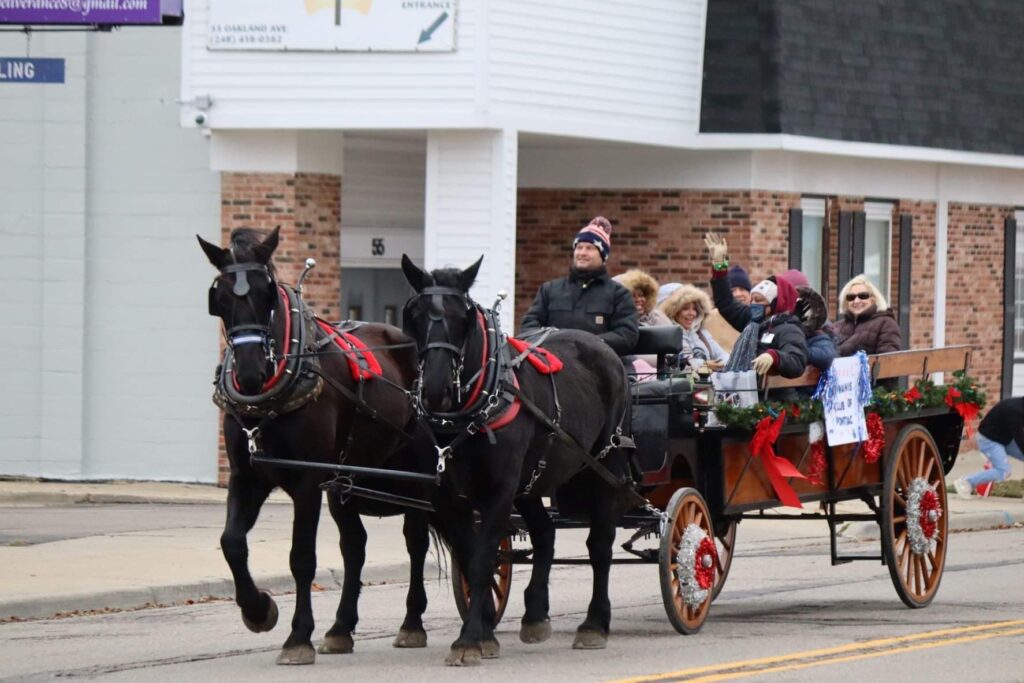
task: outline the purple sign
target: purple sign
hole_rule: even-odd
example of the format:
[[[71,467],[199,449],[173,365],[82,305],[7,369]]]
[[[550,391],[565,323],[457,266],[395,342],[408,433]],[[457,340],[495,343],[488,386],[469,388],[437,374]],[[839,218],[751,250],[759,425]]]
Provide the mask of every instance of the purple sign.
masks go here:
[[[181,0],[114,0],[0,0],[0,24],[129,25],[161,25],[163,14],[181,17]],[[162,4],[167,11],[161,12]]]

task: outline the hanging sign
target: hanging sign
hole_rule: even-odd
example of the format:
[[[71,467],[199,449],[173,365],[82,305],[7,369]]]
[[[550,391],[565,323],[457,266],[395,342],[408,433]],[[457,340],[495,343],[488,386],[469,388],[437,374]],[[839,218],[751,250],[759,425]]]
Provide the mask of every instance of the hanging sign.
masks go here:
[[[864,410],[872,398],[866,354],[859,352],[854,356],[835,359],[826,374],[824,381],[819,387],[817,396],[821,399],[824,411],[827,441],[830,446],[860,442],[868,438]]]
[[[456,0],[210,0],[209,25],[207,48],[213,50],[273,50],[435,52],[455,50]]]
[[[65,83],[65,59],[55,58],[0,57],[0,84],[15,83]]]

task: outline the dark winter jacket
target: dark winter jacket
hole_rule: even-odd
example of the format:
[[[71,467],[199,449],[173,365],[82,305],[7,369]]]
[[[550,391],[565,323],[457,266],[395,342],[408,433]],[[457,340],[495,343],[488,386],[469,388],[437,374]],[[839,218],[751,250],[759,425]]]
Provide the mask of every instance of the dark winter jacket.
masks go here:
[[[838,350],[827,317],[827,310],[824,300],[818,292],[812,288],[799,285],[797,289],[798,297],[795,313],[800,320],[806,336],[808,355],[808,364],[813,366],[823,371],[828,369],[833,361],[838,355]]]
[[[854,318],[849,312],[845,312],[832,327],[838,344],[839,355],[844,357],[854,355],[859,349],[869,354],[884,353],[902,350],[902,338],[899,326],[892,311],[888,310],[880,312],[872,305],[864,311],[858,318]]]
[[[774,358],[773,369],[785,378],[797,378],[805,371],[808,353],[805,334],[796,317],[788,312],[772,316],[760,324],[757,354],[768,353]]]
[[[790,283],[782,278],[776,278],[778,293],[774,308],[775,314],[760,323],[758,336],[757,355],[768,352],[774,358],[773,369],[785,378],[799,377],[804,372],[807,361],[807,348],[805,335],[799,319],[792,313],[797,301],[797,292]],[[735,300],[724,271],[713,271],[711,282],[715,305],[722,317],[737,330],[743,330],[751,318],[749,307]]]
[[[1007,446],[1012,441],[1016,443],[1018,447],[1024,450],[1024,397],[1012,397],[1001,401],[991,408],[982,420],[978,428],[979,433],[991,440]]]
[[[621,356],[631,353],[639,336],[637,316],[631,292],[608,276],[603,268],[593,274],[572,271],[570,276],[548,281],[541,286],[530,308],[521,321],[520,330],[550,327],[588,331],[598,336]]]

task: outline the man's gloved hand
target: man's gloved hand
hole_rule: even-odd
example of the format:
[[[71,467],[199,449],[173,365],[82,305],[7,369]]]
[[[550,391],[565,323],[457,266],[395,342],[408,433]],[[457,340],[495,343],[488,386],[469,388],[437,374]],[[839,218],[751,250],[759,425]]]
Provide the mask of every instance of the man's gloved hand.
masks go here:
[[[753,368],[758,375],[765,375],[772,367],[774,363],[774,360],[772,355],[768,353],[763,353],[755,358],[753,362]]]
[[[728,247],[725,239],[713,233],[706,233],[704,237],[704,241],[709,253],[711,264],[725,262],[728,258]]]

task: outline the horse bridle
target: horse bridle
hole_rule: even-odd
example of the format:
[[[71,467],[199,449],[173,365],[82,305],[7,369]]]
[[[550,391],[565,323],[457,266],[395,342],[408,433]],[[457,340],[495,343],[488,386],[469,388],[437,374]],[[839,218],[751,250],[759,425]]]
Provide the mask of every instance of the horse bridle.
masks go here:
[[[457,399],[461,399],[462,390],[461,383],[465,346],[471,335],[467,334],[462,346],[456,346],[450,342],[451,335],[445,315],[444,296],[453,296],[459,299],[467,313],[477,310],[478,306],[467,293],[457,288],[444,286],[428,286],[419,291],[406,303],[406,311],[422,298],[429,297],[427,330],[424,335],[424,343],[419,349],[419,378],[417,382],[416,393],[419,397],[422,392],[423,359],[426,353],[433,350],[444,350],[450,354],[452,369],[452,383],[456,390]],[[443,327],[444,341],[430,341],[435,324]],[[403,322],[411,318],[407,315],[403,315]],[[413,336],[406,325],[405,332]]]
[[[267,265],[255,262],[232,263],[222,267],[219,276],[214,279],[208,294],[208,311],[211,316],[218,316],[215,307],[215,299],[218,280],[234,274],[234,283],[231,291],[237,299],[243,299],[250,309],[255,313],[250,297],[251,289],[247,273],[252,272],[264,275],[273,292],[273,300],[268,324],[251,323],[238,325],[234,324],[234,302],[230,316],[230,324],[225,323],[224,335],[228,345],[233,349],[243,345],[259,343],[264,349],[267,362],[272,365],[276,363],[275,346],[272,329],[275,314],[278,304],[278,286]]]

